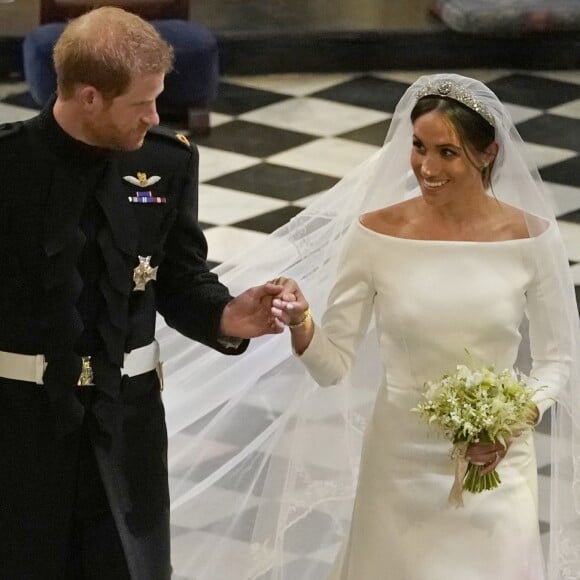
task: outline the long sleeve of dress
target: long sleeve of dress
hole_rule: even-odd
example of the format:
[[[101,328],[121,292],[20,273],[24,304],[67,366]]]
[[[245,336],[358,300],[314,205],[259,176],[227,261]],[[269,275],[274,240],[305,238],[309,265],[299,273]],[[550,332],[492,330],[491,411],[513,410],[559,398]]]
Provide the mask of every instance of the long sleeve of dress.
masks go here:
[[[561,264],[565,257],[556,238],[557,233],[552,229],[539,238],[534,257],[536,269],[534,282],[527,292],[527,314],[529,321],[530,349],[532,360],[532,367],[530,375],[533,380],[531,387],[543,387],[534,397],[540,413],[540,418],[561,394],[569,379],[573,348],[571,326],[578,323],[577,320],[568,320],[566,316],[567,309],[563,307],[562,298],[565,289],[561,285],[572,286],[558,273],[567,271],[567,264]]]
[[[338,265],[338,278],[329,296],[327,309],[323,317],[321,326],[316,327],[311,343],[300,358],[314,379],[322,386],[334,385],[350,370],[359,345],[367,330],[372,313],[375,293],[374,284],[366,247],[361,238],[359,227],[353,226],[345,237],[344,245]]]

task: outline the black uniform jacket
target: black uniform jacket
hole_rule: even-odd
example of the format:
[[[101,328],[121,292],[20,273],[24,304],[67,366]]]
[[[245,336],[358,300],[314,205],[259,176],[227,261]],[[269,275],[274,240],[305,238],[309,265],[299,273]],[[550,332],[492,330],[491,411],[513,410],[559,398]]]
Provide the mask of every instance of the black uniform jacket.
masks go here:
[[[120,374],[124,353],[150,343],[154,337],[156,310],[180,333],[230,355],[245,350],[247,343],[229,350],[218,342],[221,313],[231,296],[206,266],[206,241],[197,223],[198,150],[165,130],[151,130],[141,149],[131,152],[109,152],[73,140],[55,123],[50,106],[33,120],[0,127],[0,350],[25,354],[45,354],[47,363],[43,386],[0,378],[0,456],[0,492],[4,499],[0,513],[0,527],[11,511],[15,520],[51,518],[59,525],[58,507],[44,515],[44,502],[65,501],[51,498],[52,489],[68,488],[68,479],[49,481],[42,467],[49,459],[35,456],[38,436],[59,441],[72,436],[91,413],[91,437],[107,494],[134,579],[163,580],[169,577],[169,530],[165,422],[156,373],[130,378]],[[75,391],[83,355],[93,355],[95,394],[90,410],[80,403]],[[157,280],[148,282],[144,291],[136,291],[132,277],[140,257],[150,257],[151,267],[158,267]],[[149,197],[160,203],[135,203],[135,198]],[[38,430],[37,439],[26,440],[31,430]],[[16,463],[7,467],[6,456]],[[37,540],[29,535],[27,545]]]

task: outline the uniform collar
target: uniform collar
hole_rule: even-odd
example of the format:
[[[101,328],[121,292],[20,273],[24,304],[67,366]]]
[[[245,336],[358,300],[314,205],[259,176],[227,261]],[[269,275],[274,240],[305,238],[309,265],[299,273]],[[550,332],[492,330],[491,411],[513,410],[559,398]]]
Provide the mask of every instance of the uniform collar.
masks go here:
[[[53,109],[56,99],[54,95],[42,110],[37,118],[38,122],[43,134],[48,141],[51,151],[59,157],[63,158],[70,159],[76,164],[97,164],[101,161],[106,161],[116,156],[119,152],[91,145],[76,139],[68,133],[59,125],[54,116]]]

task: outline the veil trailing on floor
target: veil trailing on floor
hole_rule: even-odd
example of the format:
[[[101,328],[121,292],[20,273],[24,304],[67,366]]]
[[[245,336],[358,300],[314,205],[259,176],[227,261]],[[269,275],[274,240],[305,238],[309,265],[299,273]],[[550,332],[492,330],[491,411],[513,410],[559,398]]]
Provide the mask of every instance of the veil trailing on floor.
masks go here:
[[[195,580],[323,580],[348,528],[356,486],[360,450],[365,427],[375,396],[382,370],[372,326],[360,349],[355,367],[339,385],[325,389],[317,386],[291,351],[288,333],[254,339],[245,355],[229,358],[177,335],[160,321],[158,334],[165,363],[166,386],[165,399],[170,447],[169,459],[174,577]],[[456,75],[434,75],[419,78],[407,91],[396,108],[384,146],[295,218],[238,261],[222,264],[217,273],[235,294],[280,275],[297,279],[309,301],[316,320],[321,318],[335,275],[342,237],[362,212],[393,204],[420,194],[409,160],[412,143],[411,111],[419,95],[431,93],[459,100],[492,120],[500,147],[493,172],[490,194],[526,212],[530,237],[546,233],[546,250],[536,257],[538,274],[556,278],[557,294],[543,297],[549,315],[542,322],[544,335],[557,345],[569,378],[556,394],[557,403],[552,408],[552,475],[549,580],[580,579],[580,371],[578,314],[564,246],[559,234],[550,198],[504,105],[480,82]],[[529,360],[524,337],[520,361]]]

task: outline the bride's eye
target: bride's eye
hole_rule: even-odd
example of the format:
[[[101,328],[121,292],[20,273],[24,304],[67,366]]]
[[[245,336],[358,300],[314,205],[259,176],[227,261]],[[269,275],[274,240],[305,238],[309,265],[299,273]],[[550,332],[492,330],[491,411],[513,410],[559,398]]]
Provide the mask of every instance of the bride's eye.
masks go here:
[[[422,142],[417,139],[413,139],[413,141],[412,143],[414,148],[420,151],[424,150],[424,148]]]

